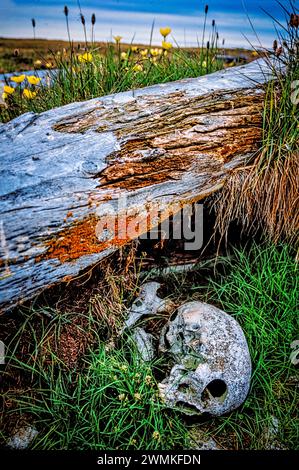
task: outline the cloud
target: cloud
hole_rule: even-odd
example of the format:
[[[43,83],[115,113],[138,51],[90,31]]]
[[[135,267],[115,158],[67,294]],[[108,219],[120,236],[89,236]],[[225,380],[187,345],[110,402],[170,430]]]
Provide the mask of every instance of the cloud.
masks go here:
[[[158,44],[161,40],[158,27],[168,25],[172,27],[175,40],[181,45],[193,46],[197,45],[197,34],[201,39],[202,29],[202,20],[196,15],[180,15],[172,13],[160,13],[114,10],[102,8],[84,8],[84,13],[89,24],[89,19],[94,11],[97,17],[96,32],[96,40],[111,40],[111,33],[123,35],[125,42],[130,42],[134,36],[135,43],[148,43],[151,27],[154,18],[156,26],[153,39],[153,44]],[[36,18],[37,25],[36,30],[37,36],[52,39],[67,39],[63,9],[64,3],[52,5],[38,4],[27,4],[24,16],[24,10],[16,5],[13,0],[2,0],[0,10],[5,10],[5,19],[1,13],[1,35],[13,37],[32,37],[31,17]],[[252,43],[256,44],[257,40],[252,31],[245,14],[233,12],[228,13],[216,12],[213,16],[217,23],[221,39],[225,37],[227,46],[236,47],[248,47],[248,43],[242,34],[245,34]],[[261,41],[267,47],[273,43],[275,35],[271,20],[266,17],[256,17],[252,19]],[[70,13],[70,22],[72,39],[82,41],[84,37],[82,27],[80,22],[77,8],[71,8]]]

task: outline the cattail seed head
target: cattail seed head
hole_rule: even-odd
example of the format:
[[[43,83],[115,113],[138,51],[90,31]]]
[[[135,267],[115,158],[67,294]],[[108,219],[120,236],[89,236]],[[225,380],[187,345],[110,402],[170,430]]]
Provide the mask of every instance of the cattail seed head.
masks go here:
[[[212,26],[214,29],[215,25],[215,20],[213,18],[212,22]]]
[[[31,21],[32,23],[32,27],[35,28],[36,26],[36,22],[34,18],[33,17]]]
[[[273,45],[273,49],[275,53],[278,47],[278,43],[277,40],[274,40]]]
[[[211,49],[210,48],[210,41],[207,41],[207,50]]]
[[[64,13],[66,17],[68,17],[69,11],[67,6],[65,4],[64,9]]]
[[[82,25],[85,26],[85,18],[83,14],[81,12],[80,16]]]
[[[205,7],[205,14],[207,15],[209,7],[207,4]]]
[[[93,26],[96,22],[96,17],[94,13],[93,13],[91,18],[91,22]]]

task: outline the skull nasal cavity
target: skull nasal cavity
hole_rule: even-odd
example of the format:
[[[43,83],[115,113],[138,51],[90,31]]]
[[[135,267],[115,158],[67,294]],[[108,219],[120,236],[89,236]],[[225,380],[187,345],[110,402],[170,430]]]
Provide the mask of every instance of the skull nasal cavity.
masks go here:
[[[225,382],[224,381],[219,379],[214,379],[216,380],[212,380],[206,387],[203,393],[204,395],[206,391],[210,393],[208,394],[215,398],[219,398],[223,396],[227,391],[227,387]]]

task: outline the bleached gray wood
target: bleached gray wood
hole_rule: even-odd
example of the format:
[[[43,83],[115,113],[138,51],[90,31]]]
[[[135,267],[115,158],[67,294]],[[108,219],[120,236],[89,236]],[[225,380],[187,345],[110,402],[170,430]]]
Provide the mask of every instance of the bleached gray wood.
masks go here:
[[[141,218],[145,216],[147,208],[157,202],[165,209],[174,204],[202,198],[221,187],[230,169],[240,166],[257,150],[260,137],[263,92],[260,86],[272,77],[271,70],[261,59],[244,66],[231,68],[207,76],[154,86],[68,105],[39,114],[27,113],[0,127],[0,222],[1,244],[0,306],[5,310],[22,300],[30,298],[45,288],[71,276],[77,275],[79,271],[97,262],[118,247],[118,242],[112,236],[96,245],[92,233],[98,223],[113,206],[118,212],[117,203],[119,195],[126,195],[129,210],[135,210]]]

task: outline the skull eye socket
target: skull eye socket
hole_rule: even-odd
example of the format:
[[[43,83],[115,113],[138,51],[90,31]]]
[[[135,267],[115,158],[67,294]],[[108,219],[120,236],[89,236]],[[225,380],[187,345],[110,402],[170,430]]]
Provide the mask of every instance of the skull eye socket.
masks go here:
[[[213,398],[217,399],[220,401],[224,401],[226,397],[227,393],[227,388],[226,384],[223,380],[219,379],[214,379],[209,383],[203,391],[202,394],[202,399],[203,401],[208,399],[212,397]]]

